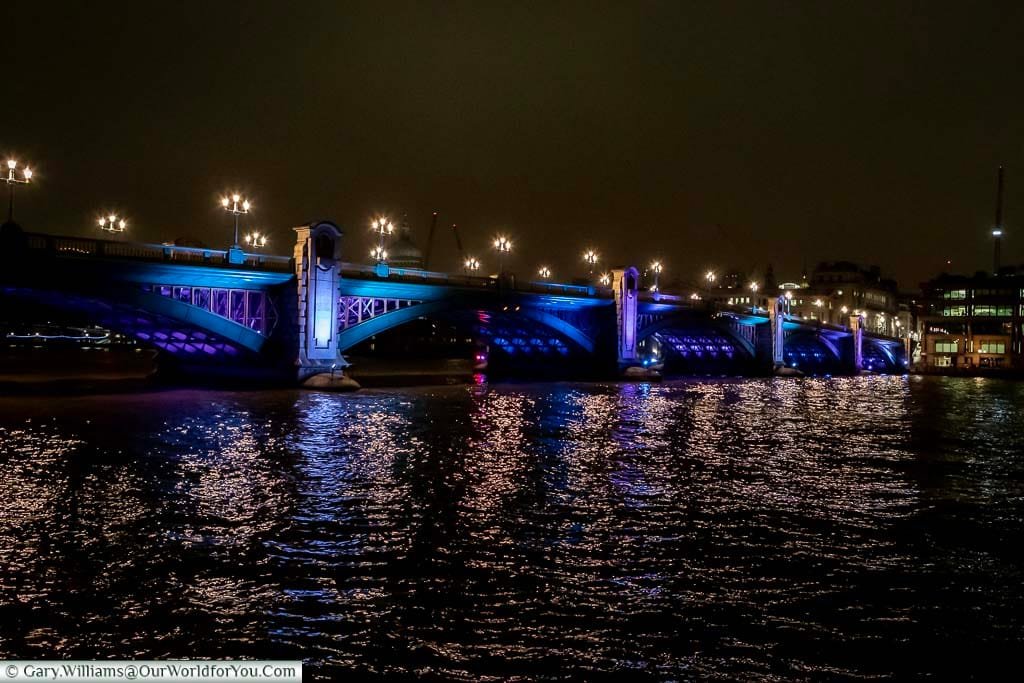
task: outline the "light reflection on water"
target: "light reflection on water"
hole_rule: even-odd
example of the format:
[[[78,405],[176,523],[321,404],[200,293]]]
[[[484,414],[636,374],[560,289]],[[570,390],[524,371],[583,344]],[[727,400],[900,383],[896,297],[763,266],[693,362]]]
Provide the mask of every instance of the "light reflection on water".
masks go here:
[[[1021,648],[1024,599],[1019,553],[1024,517],[1024,385],[988,380],[871,377],[847,379],[758,380],[633,384],[506,385],[364,392],[357,394],[185,391],[102,397],[0,399],[0,657],[153,658],[176,656],[303,658],[322,673],[410,674],[459,679],[635,677],[701,679],[976,675]]]

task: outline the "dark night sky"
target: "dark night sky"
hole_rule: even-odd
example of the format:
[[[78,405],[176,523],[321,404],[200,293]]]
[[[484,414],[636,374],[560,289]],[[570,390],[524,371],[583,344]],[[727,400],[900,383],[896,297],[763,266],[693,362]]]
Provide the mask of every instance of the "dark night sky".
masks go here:
[[[791,2],[611,3],[49,2],[35,0],[2,4],[6,85],[0,115],[0,152],[33,162],[39,183],[20,195],[16,217],[29,230],[95,235],[94,217],[107,206],[128,214],[135,239],[154,241],[185,236],[223,247],[231,232],[215,201],[224,188],[240,188],[255,200],[254,226],[270,231],[275,253],[291,253],[291,226],[318,218],[335,219],[346,231],[347,259],[365,261],[370,242],[368,221],[376,212],[409,216],[420,242],[425,241],[431,210],[439,210],[443,227],[458,222],[470,250],[491,265],[490,237],[504,231],[515,240],[514,268],[523,273],[546,261],[562,277],[582,273],[581,249],[593,244],[609,262],[642,264],[660,255],[668,276],[714,267],[752,270],[772,261],[780,277],[798,274],[803,260],[845,258],[879,264],[908,287],[936,272],[947,257],[963,272],[989,267],[996,166],[1007,165],[1007,237],[1004,262],[1024,262],[1024,91],[1024,7],[1023,3]],[[439,230],[437,267],[455,268],[457,259],[450,231]]]

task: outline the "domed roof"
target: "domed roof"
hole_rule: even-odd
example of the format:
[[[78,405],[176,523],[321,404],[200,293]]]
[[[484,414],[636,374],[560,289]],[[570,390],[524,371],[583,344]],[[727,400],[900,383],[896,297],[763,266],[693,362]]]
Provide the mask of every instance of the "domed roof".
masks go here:
[[[388,248],[388,263],[393,266],[411,268],[422,268],[424,260],[422,251],[417,247],[412,238],[411,230],[406,217],[404,217],[397,236]]]

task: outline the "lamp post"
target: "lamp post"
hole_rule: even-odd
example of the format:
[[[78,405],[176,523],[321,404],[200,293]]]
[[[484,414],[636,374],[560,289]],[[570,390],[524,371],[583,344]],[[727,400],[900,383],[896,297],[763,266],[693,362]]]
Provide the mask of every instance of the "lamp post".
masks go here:
[[[512,245],[511,241],[507,237],[499,236],[494,240],[493,244],[494,248],[498,250],[499,256],[499,276],[504,273],[504,257],[506,253],[510,252]]]
[[[265,235],[258,232],[251,232],[245,236],[245,243],[254,249],[262,249],[268,244],[268,237]]]
[[[378,257],[378,262],[383,262],[386,257],[386,253],[384,249],[385,243],[385,236],[393,233],[394,229],[393,223],[387,217],[379,217],[371,222],[372,228],[379,236],[378,246],[374,252],[376,254],[384,254],[384,257]]]
[[[239,216],[250,212],[250,203],[247,199],[243,199],[239,194],[232,194],[230,197],[226,196],[221,199],[221,205],[228,213],[233,215],[234,219],[234,223],[233,248],[239,249]]]
[[[538,273],[539,277],[546,280],[551,278],[551,272],[549,268],[545,266],[539,267]]]
[[[663,267],[660,261],[655,260],[651,265],[650,268],[654,275],[654,283],[651,289],[652,292],[656,292],[659,291],[659,276],[662,271]]]
[[[791,315],[791,306],[793,295],[791,291],[786,291],[784,295],[786,307],[786,315]]]
[[[10,158],[7,162],[8,173],[4,180],[7,184],[9,188],[9,201],[8,222],[13,224],[13,216],[14,194],[15,186],[19,184],[27,184],[31,183],[33,173],[30,167],[25,167],[22,171],[22,177],[19,179],[16,175],[18,162]]]
[[[610,285],[611,281],[611,273],[604,273],[599,277],[599,282],[602,286],[606,286]]]
[[[386,262],[388,254],[386,250],[381,246],[376,246],[371,251],[371,256],[378,264],[382,264]]]
[[[758,309],[757,297],[757,293],[759,289],[759,286],[757,282],[751,282],[748,286],[752,294],[752,313],[756,314]]]
[[[463,262],[464,270],[467,274],[472,273],[479,270],[481,266],[479,260],[473,257],[469,257]]]
[[[583,260],[588,264],[589,270],[589,277],[593,279],[594,271],[594,267],[600,258],[598,254],[594,249],[589,249],[583,253]]]
[[[127,224],[126,221],[113,214],[98,218],[98,225],[101,230],[112,233],[121,233],[125,232]]]

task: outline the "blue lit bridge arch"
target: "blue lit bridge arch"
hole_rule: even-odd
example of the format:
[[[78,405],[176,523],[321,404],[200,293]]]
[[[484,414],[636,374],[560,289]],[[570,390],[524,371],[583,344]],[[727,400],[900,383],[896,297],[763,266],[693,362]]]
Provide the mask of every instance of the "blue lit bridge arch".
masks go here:
[[[5,268],[6,275],[0,283],[4,297],[31,305],[49,314],[70,316],[103,326],[182,359],[217,362],[226,358],[255,358],[264,352],[280,321],[279,294],[293,278],[287,258],[259,257],[239,266],[228,266],[225,251],[158,245],[146,245],[77,238],[26,235],[23,257]]]
[[[399,332],[402,327],[416,320],[429,319],[449,324],[489,345],[493,352],[513,357],[548,357],[593,356],[600,342],[600,317],[611,312],[611,303],[585,287],[531,283],[511,289],[495,278],[457,276],[407,269],[389,269],[387,278],[378,278],[375,269],[346,265],[339,287],[341,293],[338,309],[338,350],[345,352],[372,338],[390,331]]]

